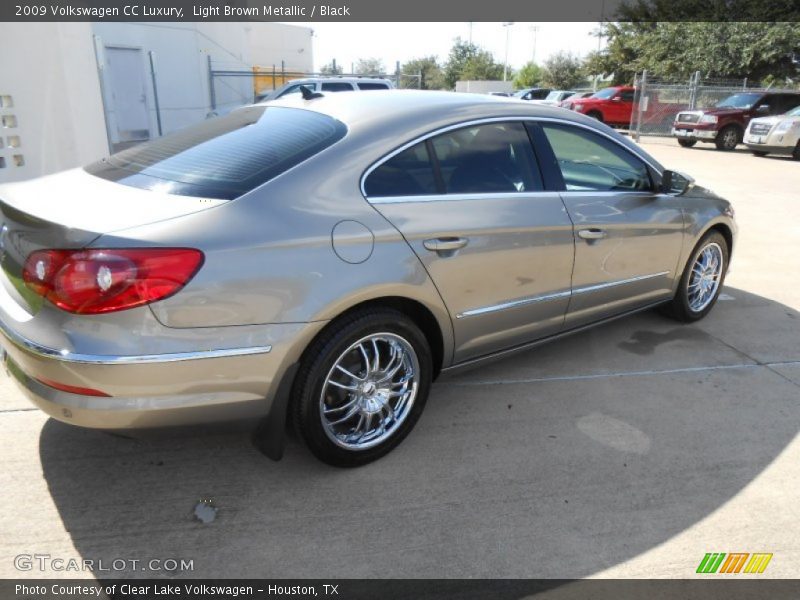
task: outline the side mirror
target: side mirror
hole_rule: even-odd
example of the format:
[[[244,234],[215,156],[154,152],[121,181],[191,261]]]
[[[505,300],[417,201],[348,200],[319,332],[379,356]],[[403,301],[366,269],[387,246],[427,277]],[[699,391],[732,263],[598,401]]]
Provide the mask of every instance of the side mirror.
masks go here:
[[[694,182],[693,178],[681,172],[669,170],[665,170],[662,174],[662,177],[660,189],[661,193],[678,196],[684,194]]]
[[[770,106],[768,105],[761,105],[756,108],[756,113],[759,114],[769,114],[770,112]]]
[[[614,96],[612,99],[612,101],[616,102],[620,102],[622,99],[622,97],[620,96]]]

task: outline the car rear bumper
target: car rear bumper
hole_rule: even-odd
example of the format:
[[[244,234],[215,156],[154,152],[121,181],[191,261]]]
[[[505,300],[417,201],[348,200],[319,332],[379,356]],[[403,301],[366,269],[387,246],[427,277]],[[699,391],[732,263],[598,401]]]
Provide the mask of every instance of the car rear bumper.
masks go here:
[[[744,144],[751,150],[757,152],[764,152],[774,154],[790,155],[794,152],[795,146],[780,146],[755,143],[746,143]]]
[[[274,392],[288,366],[297,360],[302,348],[325,323],[264,325],[257,338],[271,342],[251,345],[235,344],[242,341],[243,327],[217,328],[229,334],[229,340],[220,334],[219,347],[159,354],[98,355],[57,348],[36,342],[17,331],[11,319],[0,311],[0,344],[6,369],[33,404],[55,419],[79,426],[103,429],[129,429],[196,424],[265,417],[269,413]],[[109,395],[80,394],[81,388],[99,391]],[[252,332],[244,338],[255,339]]]

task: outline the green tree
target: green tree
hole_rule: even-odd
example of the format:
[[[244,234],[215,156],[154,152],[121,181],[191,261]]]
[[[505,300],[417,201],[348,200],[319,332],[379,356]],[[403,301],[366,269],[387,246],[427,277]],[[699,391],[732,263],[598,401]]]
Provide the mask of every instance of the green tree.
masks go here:
[[[491,53],[487,51],[481,50],[475,55],[468,59],[461,74],[460,80],[483,81],[502,80],[504,71],[504,65],[495,61]],[[508,70],[508,76],[514,76],[510,68]]]
[[[343,73],[343,68],[339,65],[334,62],[321,66],[320,73],[324,75],[339,75]]]
[[[417,89],[442,89],[444,86],[443,74],[441,66],[439,65],[435,56],[427,56],[413,59],[403,64],[401,68],[401,74],[406,77],[401,77],[401,87]]]
[[[479,46],[457,37],[451,49],[447,60],[444,66],[443,80],[446,88],[451,89],[455,88],[455,84],[459,79],[463,79],[461,75],[468,61],[480,52]]]
[[[375,58],[361,58],[356,61],[354,68],[355,74],[366,75],[377,75],[385,73],[385,68],[382,60]]]
[[[797,68],[792,62],[792,53],[800,49],[800,28],[796,23],[742,22],[647,22],[643,23],[607,23],[602,26],[602,33],[607,39],[606,49],[588,56],[584,69],[591,75],[613,75],[614,83],[631,83],[634,73],[647,69],[650,75],[683,80],[698,70],[704,78],[723,78],[742,79],[746,77],[755,82],[770,78],[778,80],[797,76]]]
[[[520,89],[524,88],[533,87],[541,83],[543,75],[541,67],[532,62],[527,62],[517,73],[514,78],[513,82],[516,89]]]
[[[585,79],[582,62],[578,57],[571,53],[561,51],[555,54],[550,57],[545,61],[542,80],[550,87],[557,89],[569,89],[577,86],[582,83]]]

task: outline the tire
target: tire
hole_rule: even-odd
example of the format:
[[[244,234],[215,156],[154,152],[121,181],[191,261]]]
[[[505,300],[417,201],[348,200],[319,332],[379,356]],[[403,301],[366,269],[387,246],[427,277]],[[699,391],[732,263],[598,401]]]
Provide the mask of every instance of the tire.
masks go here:
[[[602,114],[598,111],[591,111],[585,114],[587,116],[596,120],[602,123],[604,122]]]
[[[729,262],[729,250],[727,241],[722,234],[717,231],[713,230],[706,234],[694,248],[687,263],[673,299],[662,307],[662,312],[668,316],[682,322],[692,322],[703,318],[709,313],[715,304],[723,287],[726,273]],[[712,278],[705,279],[712,287],[708,288],[709,294],[702,298],[698,298],[699,293],[704,292],[706,284],[698,283],[704,278],[695,272],[697,267],[707,258],[716,255],[721,262],[717,276]],[[703,255],[705,250],[709,250],[709,254]]]
[[[731,151],[735,149],[738,144],[742,142],[742,133],[740,128],[735,125],[728,125],[718,132],[714,142],[718,150]]]
[[[793,159],[799,161],[800,161],[800,140],[799,140],[792,154]]]
[[[752,151],[752,154],[755,156],[759,157],[763,157],[767,156],[768,153],[763,151]]]
[[[294,385],[291,407],[294,427],[317,458],[328,464],[339,467],[356,467],[377,460],[395,448],[412,430],[424,408],[431,385],[433,369],[432,353],[426,337],[415,323],[404,314],[393,309],[372,308],[357,311],[331,324],[306,350]],[[378,352],[378,369],[374,370],[375,348]],[[414,375],[406,382],[402,381],[410,374]]]
[[[678,142],[680,146],[686,148],[690,148],[696,145],[697,141],[695,140],[678,139]]]

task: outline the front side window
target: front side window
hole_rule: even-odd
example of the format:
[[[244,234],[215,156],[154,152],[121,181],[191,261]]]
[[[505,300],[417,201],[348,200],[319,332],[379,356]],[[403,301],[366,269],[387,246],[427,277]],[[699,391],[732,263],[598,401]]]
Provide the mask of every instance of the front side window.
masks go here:
[[[272,106],[252,106],[237,110],[115,154],[85,168],[91,174],[129,186],[181,195],[227,199],[232,199],[242,195],[316,154],[342,138],[347,130],[344,124],[326,115],[307,110]]]
[[[279,98],[294,94],[300,94],[301,92],[300,88],[302,84],[296,84],[291,86],[284,91],[280,93]],[[313,82],[309,84],[305,84],[312,92],[314,87]]]
[[[382,83],[364,82],[360,82],[357,84],[359,89],[363,91],[368,90],[385,90],[389,89],[388,85]]]
[[[437,158],[445,193],[451,194],[470,193],[505,193],[539,191],[543,188],[527,133],[522,122],[485,124],[456,130],[434,137],[432,143]]]
[[[652,191],[652,185],[649,173],[645,164],[632,154],[612,141],[598,134],[571,126],[542,123],[542,128],[551,146],[557,160],[567,191]]]
[[[759,93],[739,93],[728,97],[720,102],[715,108],[718,108],[750,109],[763,95]]]

